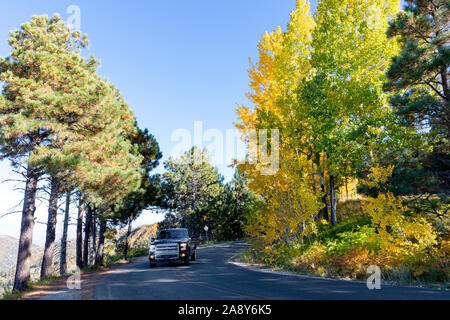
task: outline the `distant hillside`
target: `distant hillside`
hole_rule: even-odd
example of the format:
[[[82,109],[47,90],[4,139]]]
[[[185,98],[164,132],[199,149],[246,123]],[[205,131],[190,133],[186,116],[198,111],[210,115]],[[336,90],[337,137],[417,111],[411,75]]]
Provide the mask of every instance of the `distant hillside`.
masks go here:
[[[13,282],[15,271],[15,267],[17,259],[18,247],[19,240],[9,236],[0,236],[0,293],[2,292],[4,287],[11,288]],[[32,249],[31,266],[31,270],[30,271],[32,279],[37,279],[39,276],[43,252],[43,247],[33,245]]]
[[[15,262],[14,261],[17,255],[18,245],[18,240],[12,237],[6,236],[0,236],[0,271],[4,270],[8,270],[13,267]]]
[[[151,237],[155,237],[158,229],[158,224],[151,225],[147,225],[141,226],[131,231],[129,246],[134,248],[143,247],[149,247],[151,239]],[[120,231],[119,242],[123,242],[125,239],[127,229],[121,229]]]
[[[0,236],[0,293],[2,292],[3,287],[11,288],[13,282],[17,257],[18,244],[19,240],[8,236]],[[32,280],[37,280],[40,276],[41,265],[44,248],[39,246],[34,245],[32,249],[31,266],[30,274]],[[67,242],[67,261],[68,271],[73,271],[76,267],[75,263],[76,247],[76,243],[74,239]],[[60,241],[56,241],[53,260],[54,270],[55,274],[59,273],[60,253]]]
[[[19,240],[9,236],[0,236],[0,271],[8,271],[13,268],[14,268],[16,263],[18,250],[18,246]],[[40,260],[39,256],[43,253],[43,247],[33,245],[32,250],[32,266],[36,265],[40,265]]]

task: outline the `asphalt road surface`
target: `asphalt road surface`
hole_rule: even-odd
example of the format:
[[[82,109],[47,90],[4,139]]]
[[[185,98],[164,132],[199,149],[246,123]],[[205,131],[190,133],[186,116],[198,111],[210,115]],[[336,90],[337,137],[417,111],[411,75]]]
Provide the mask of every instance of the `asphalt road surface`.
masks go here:
[[[147,259],[139,263],[121,268],[101,278],[94,290],[94,299],[143,300],[215,300],[219,299],[232,300],[237,299],[241,300],[282,299],[289,300],[312,299],[443,299],[450,300],[450,292],[437,290],[408,287],[382,285],[381,290],[369,290],[364,282],[358,282],[313,278],[283,273],[276,273],[260,271],[254,268],[248,268],[231,263],[230,259],[247,245],[241,242],[198,249],[197,262],[192,262],[190,266],[174,265],[168,265],[150,269]]]

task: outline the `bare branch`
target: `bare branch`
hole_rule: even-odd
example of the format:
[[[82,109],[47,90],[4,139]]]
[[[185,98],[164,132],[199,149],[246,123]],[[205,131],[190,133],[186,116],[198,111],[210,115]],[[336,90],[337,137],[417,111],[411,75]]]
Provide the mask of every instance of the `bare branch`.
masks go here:
[[[11,215],[16,213],[20,213],[23,211],[18,210],[20,211],[14,211],[8,212],[0,216],[0,220],[1,219],[9,215]]]
[[[2,184],[10,182],[16,182],[23,183],[27,182],[25,180],[11,179],[8,179],[1,181],[0,184]]]

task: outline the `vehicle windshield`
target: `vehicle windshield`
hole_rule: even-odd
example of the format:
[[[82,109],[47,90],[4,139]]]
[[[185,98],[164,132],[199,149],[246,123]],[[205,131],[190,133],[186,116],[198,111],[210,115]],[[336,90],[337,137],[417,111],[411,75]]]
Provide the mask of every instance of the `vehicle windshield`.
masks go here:
[[[187,230],[181,229],[177,230],[164,230],[158,233],[157,239],[178,239],[187,238],[188,236]]]

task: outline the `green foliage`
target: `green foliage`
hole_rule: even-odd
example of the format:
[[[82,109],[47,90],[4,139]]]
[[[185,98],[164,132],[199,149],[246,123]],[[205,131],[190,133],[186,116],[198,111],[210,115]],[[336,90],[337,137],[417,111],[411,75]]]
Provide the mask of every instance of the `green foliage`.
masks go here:
[[[334,228],[327,224],[320,227],[317,239],[323,243],[328,243],[326,242],[332,241],[339,238],[341,234],[352,234],[353,232],[357,232],[363,229],[370,229],[371,223],[370,219],[366,216],[360,216],[343,221],[338,223]]]
[[[0,81],[4,83],[2,99],[0,101],[0,121],[2,128],[0,139],[2,145],[1,156],[10,158],[13,162],[22,157],[29,157],[36,166],[43,165],[49,170],[55,167],[67,166],[77,162],[73,154],[58,153],[61,143],[79,139],[83,135],[92,135],[91,128],[83,126],[92,114],[91,109],[102,100],[101,85],[95,71],[97,61],[93,58],[85,59],[80,56],[80,50],[87,47],[88,43],[86,36],[69,30],[60,17],[55,15],[51,20],[46,16],[33,16],[31,21],[23,24],[20,29],[11,32],[9,42],[12,50],[8,58],[0,58]],[[98,89],[97,96],[92,95]]]
[[[140,257],[147,256],[149,251],[149,247],[141,247],[139,248],[131,248],[128,253],[127,257],[129,258]]]
[[[395,1],[363,1],[348,1],[324,0],[319,3],[315,17],[316,27],[313,33],[311,61],[313,67],[311,79],[306,79],[298,88],[300,95],[297,108],[302,108],[303,112],[297,115],[311,127],[308,140],[309,149],[313,151],[312,156],[317,158],[321,153],[325,154],[324,167],[337,177],[354,175],[358,165],[370,155],[372,148],[378,148],[388,137],[388,133],[385,129],[391,119],[381,87],[387,63],[397,50],[395,41],[387,39],[385,32],[389,16],[397,12],[399,4]]]
[[[141,157],[140,168],[140,188],[130,193],[115,207],[113,211],[108,217],[113,219],[115,222],[119,221],[123,223],[127,223],[129,219],[133,220],[137,218],[143,210],[147,209],[152,206],[161,205],[161,179],[159,175],[151,175],[151,171],[157,167],[162,156],[159,145],[153,135],[149,133],[148,129],[142,129],[138,127],[136,122],[137,132],[130,132],[128,138],[134,147],[134,152]]]
[[[216,240],[220,241],[235,240],[244,238],[245,234],[245,228],[248,216],[257,210],[260,205],[260,201],[248,185],[249,182],[247,177],[236,169],[232,182],[224,187],[224,192],[221,196],[223,199],[223,204],[218,213],[213,216],[213,222],[212,224],[215,231],[215,236]]]
[[[342,254],[353,248],[361,246],[367,246],[370,248],[374,248],[374,244],[370,241],[370,237],[375,233],[375,229],[367,226],[364,226],[357,231],[349,231],[338,233],[336,239],[326,242],[327,252],[330,254],[336,253],[338,254]]]
[[[208,155],[194,147],[188,151],[179,159],[171,159],[165,163],[167,171],[164,175],[163,192],[166,197],[164,206],[176,212],[167,213],[163,222],[159,224],[159,229],[179,227],[188,227],[193,237],[205,238],[204,226],[208,224],[210,235],[208,240],[222,241],[242,239],[245,235],[245,229],[247,218],[259,205],[259,199],[248,186],[248,180],[245,175],[236,170],[233,180],[229,183],[225,184],[222,177],[217,173],[217,169],[211,166]]]
[[[24,293],[17,290],[10,290],[5,287],[0,300],[17,300],[21,299],[24,295]]]
[[[445,238],[449,234],[450,230],[450,216],[448,212],[450,208],[450,197],[445,194],[424,194],[423,196],[415,197],[406,197],[403,199],[407,205],[415,215],[420,215],[426,217],[428,221],[432,223],[441,238]]]
[[[361,208],[364,202],[364,199],[350,199],[348,200],[342,200],[337,203],[337,211],[338,221],[344,222],[345,221],[351,219],[357,219],[361,217]]]
[[[122,254],[107,254],[104,256],[103,265],[107,267],[115,264],[122,260],[123,256]]]
[[[69,29],[58,15],[49,19],[47,16],[34,16],[31,21],[23,24],[20,29],[11,32],[9,41],[12,51],[8,57],[0,59],[0,81],[4,83],[0,108],[0,123],[2,127],[0,134],[0,157],[9,159],[18,166],[23,159],[35,167],[53,175],[61,175],[67,184],[78,187],[82,193],[86,193],[89,201],[100,205],[106,202],[110,205],[120,202],[123,197],[139,188],[139,164],[141,160],[140,154],[133,152],[133,145],[125,138],[124,134],[131,134],[136,130],[132,113],[114,86],[98,76],[96,72],[97,61],[93,58],[85,59],[79,54],[88,44],[87,37]]]
[[[204,226],[208,224],[210,235],[210,240],[234,240],[244,237],[245,216],[251,210],[255,197],[253,193],[248,189],[248,183],[244,176],[236,173],[233,182],[229,185],[223,183],[223,177],[219,175],[217,169],[212,166],[206,151],[202,151],[194,147],[187,151],[178,159],[170,159],[165,162],[166,171],[163,176],[164,181],[165,199],[166,206],[175,212],[167,215],[160,228],[175,227],[188,227],[191,234],[194,238],[205,238]]]
[[[128,249],[127,254],[127,262],[131,262],[132,258],[147,256],[149,251],[149,247],[141,247],[135,248],[133,247]],[[105,254],[104,258],[103,265],[107,267],[118,263],[125,260],[123,260],[123,255],[119,247],[118,253]]]

